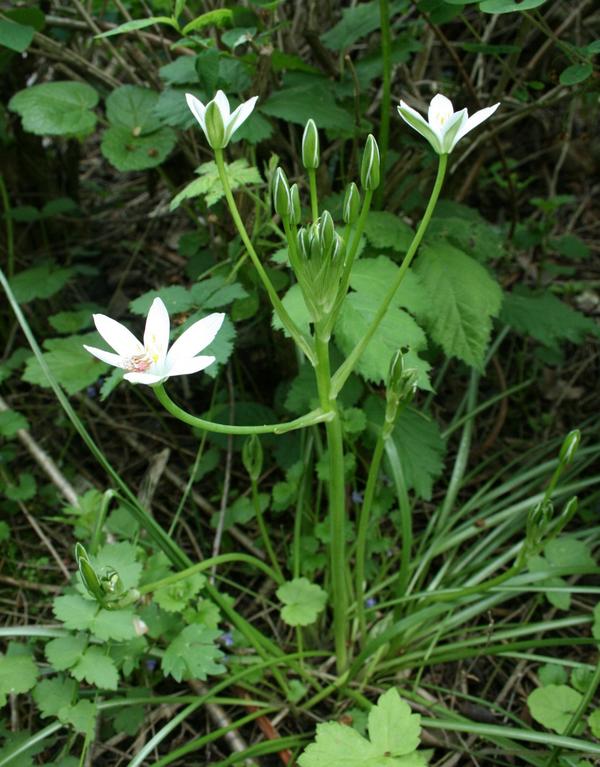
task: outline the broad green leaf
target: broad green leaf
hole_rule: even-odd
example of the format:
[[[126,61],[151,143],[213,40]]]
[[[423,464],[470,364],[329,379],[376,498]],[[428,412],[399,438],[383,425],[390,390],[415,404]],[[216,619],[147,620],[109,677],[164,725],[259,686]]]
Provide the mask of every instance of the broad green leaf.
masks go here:
[[[92,312],[88,309],[80,309],[82,310],[60,312],[56,314],[49,316],[48,320],[50,324],[57,332],[67,334],[72,334],[88,328],[92,325],[93,321],[92,316]]]
[[[206,12],[187,24],[182,30],[183,36],[187,35],[191,32],[196,31],[205,27],[213,25],[217,27],[222,27],[227,25],[233,21],[233,10],[222,8]]]
[[[502,293],[498,284],[481,265],[461,251],[449,245],[440,243],[422,248],[415,269],[428,295],[435,297],[426,311],[416,315],[423,322],[434,341],[440,345],[448,357],[457,357],[476,369],[481,369],[492,328],[492,318],[498,315],[502,301]]]
[[[562,71],[559,78],[560,84],[569,86],[581,83],[592,76],[594,69],[593,64],[588,62],[589,63],[580,63],[571,65]]]
[[[89,684],[97,687],[101,689],[116,690],[118,685],[118,674],[114,661],[106,654],[104,650],[97,646],[90,646],[85,651],[77,663],[71,668],[70,673],[79,681],[85,681]]]
[[[173,18],[166,16],[158,16],[144,19],[132,20],[126,22],[113,29],[106,31],[95,36],[95,39],[104,38],[122,34],[128,32],[140,30],[153,25],[165,24],[177,29],[177,23]]]
[[[38,672],[38,668],[32,657],[28,647],[11,641],[5,655],[0,655],[0,706],[4,705],[9,694],[18,694],[28,692],[36,683]]]
[[[101,152],[117,170],[125,172],[145,170],[160,165],[171,152],[177,141],[176,133],[170,127],[163,127],[150,134],[135,136],[130,129],[117,125],[112,125],[104,133],[101,145]]]
[[[29,429],[29,424],[26,418],[19,412],[12,410],[0,411],[0,436],[10,438],[16,435],[17,431],[24,429]]]
[[[169,63],[159,68],[159,76],[169,85],[184,85],[198,83],[198,76],[196,68],[197,56],[181,55]]]
[[[68,267],[57,267],[52,261],[19,272],[11,279],[10,284],[18,303],[26,303],[39,298],[47,298],[58,292],[65,286],[75,273],[75,269]]]
[[[115,544],[106,544],[93,559],[93,563],[99,571],[107,567],[113,567],[118,573],[125,590],[138,586],[142,568],[141,563],[136,561],[137,553],[137,547],[133,544],[126,542],[120,542]]]
[[[0,18],[0,46],[3,46],[13,51],[20,53],[24,52],[32,42],[35,32],[33,27],[14,22],[5,18]]]
[[[371,294],[376,301],[381,301],[392,283],[398,274],[399,268],[395,263],[385,256],[374,258],[362,259],[354,264],[350,278],[350,287],[356,291]],[[404,308],[413,314],[424,313],[431,302],[430,297],[413,271],[408,269],[392,300],[392,306]]]
[[[66,705],[60,708],[58,712],[58,717],[61,722],[72,725],[76,731],[85,734],[91,738],[94,734],[97,714],[97,707],[91,700],[81,700],[73,705]]]
[[[181,286],[175,285],[173,286],[163,287],[158,290],[152,290],[142,294],[129,303],[129,309],[135,314],[146,316],[155,298],[160,297],[164,303],[170,315],[187,312],[194,307],[194,301],[189,290]]]
[[[425,244],[434,244],[440,240],[454,246],[481,262],[488,262],[502,258],[505,253],[504,237],[500,229],[494,226],[489,222],[474,208],[448,200],[442,200],[437,204],[435,213],[427,229],[425,236]]]
[[[191,600],[194,599],[204,586],[206,582],[205,576],[199,574],[194,574],[182,579],[171,585],[156,590],[153,595],[153,599],[160,607],[168,612],[182,612],[188,605]]]
[[[392,688],[379,697],[377,704],[370,710],[368,720],[368,731],[371,742],[380,753],[395,756],[404,756],[416,751],[420,742],[420,716],[412,713],[409,705],[401,699],[396,689]]]
[[[99,607],[96,602],[86,599],[77,593],[56,597],[53,604],[53,610],[56,617],[63,622],[66,628],[83,631],[87,630],[100,639],[107,640],[123,641],[133,639],[136,635],[134,623],[135,616],[132,609],[107,610]]]
[[[124,85],[112,91],[106,99],[106,117],[112,125],[122,127],[130,130],[133,137],[142,136],[152,133],[161,127],[160,122],[154,114],[154,109],[158,101],[159,94],[151,89],[133,85]]]
[[[95,89],[88,85],[80,82],[59,81],[34,85],[13,95],[8,105],[11,110],[17,112],[22,117],[24,130],[39,135],[86,135],[92,132],[96,123],[96,116],[92,110],[98,104],[98,94]]]
[[[588,717],[588,723],[592,733],[594,737],[600,739],[600,709],[595,709]]]
[[[223,197],[224,193],[215,161],[210,161],[201,165],[196,171],[201,176],[191,182],[180,192],[174,197],[170,204],[170,210],[176,209],[184,200],[204,195],[206,204],[210,207]],[[262,180],[257,168],[249,165],[245,159],[240,159],[225,165],[226,172],[231,188],[234,190],[247,185],[260,184]]]
[[[184,130],[198,127],[196,120],[188,106],[184,95],[188,92],[194,95],[202,101],[206,100],[204,93],[199,90],[197,86],[189,85],[183,88],[177,87],[168,87],[160,93],[158,101],[154,110],[154,114],[160,120],[161,124]]]
[[[556,576],[552,576],[541,581],[537,581],[538,585],[543,586],[547,589],[545,593],[546,599],[555,607],[565,611],[569,610],[571,603],[571,595],[568,589],[569,584],[563,578]],[[529,556],[527,563],[529,571],[533,573],[538,572],[547,572],[551,567],[550,563],[541,555]]]
[[[538,669],[538,676],[542,686],[555,685],[564,685],[568,680],[568,676],[563,666],[556,664],[552,664],[545,664]]]
[[[567,685],[550,685],[534,690],[528,697],[527,702],[532,717],[546,728],[553,730],[559,734],[563,734],[570,721],[572,716],[577,709],[582,699],[582,695]]]
[[[335,722],[329,722],[317,725],[315,742],[309,745],[298,759],[298,767],[378,767],[377,761],[381,755],[371,743],[352,728]],[[393,767],[393,763],[390,759],[390,767]]]
[[[596,561],[592,555],[588,545],[583,541],[570,535],[562,535],[548,542],[544,548],[544,554],[549,563],[553,566],[559,568],[574,568],[583,567],[596,568]]]
[[[70,706],[76,697],[77,685],[75,681],[71,679],[66,679],[62,676],[49,679],[45,679],[37,684],[32,694],[42,717],[58,716],[59,710],[66,706]]]
[[[169,644],[162,658],[162,669],[165,674],[170,674],[178,683],[184,679],[194,679],[205,681],[208,675],[220,674],[226,671],[225,667],[217,662],[223,657],[223,653],[215,644],[216,639],[220,636],[220,632],[199,624],[192,624],[183,629],[179,635]]]
[[[43,345],[46,350],[43,354],[44,359],[50,370],[62,387],[71,395],[83,390],[96,381],[100,376],[109,370],[109,366],[91,355],[83,348],[83,344],[99,345],[99,335],[95,333],[83,335],[66,337],[46,340]],[[30,357],[21,380],[44,387],[49,388],[50,384],[35,357]]]
[[[278,588],[276,594],[280,601],[285,605],[281,611],[281,616],[285,623],[291,626],[305,626],[313,624],[316,620],[319,614],[324,608],[327,601],[327,594],[322,588],[315,584],[311,584],[306,578],[300,577],[287,582]]]
[[[377,248],[390,248],[399,252],[405,252],[408,248],[414,236],[414,232],[410,226],[402,221],[397,215],[384,211],[370,211],[365,226],[364,233],[371,245]]]
[[[485,13],[496,14],[515,12],[521,12],[534,9],[544,4],[547,0],[485,0],[479,4],[479,10]]]
[[[314,119],[319,129],[329,129],[344,134],[350,135],[354,128],[354,118],[349,112],[336,104],[335,95],[329,82],[326,78],[322,78],[322,82],[313,84],[288,87],[273,91],[267,100],[259,107],[263,113],[282,120],[304,126],[310,118]]]
[[[77,635],[61,637],[50,640],[46,645],[45,650],[46,657],[54,669],[58,671],[62,671],[71,668],[81,657],[87,645],[88,639],[82,634]]]
[[[342,17],[340,21],[321,36],[321,42],[330,49],[337,51],[347,48],[359,39],[367,36],[380,27],[380,12],[378,0],[373,0],[369,2],[356,4],[351,7],[342,7]],[[390,20],[405,4],[402,0],[393,0],[389,5]]]

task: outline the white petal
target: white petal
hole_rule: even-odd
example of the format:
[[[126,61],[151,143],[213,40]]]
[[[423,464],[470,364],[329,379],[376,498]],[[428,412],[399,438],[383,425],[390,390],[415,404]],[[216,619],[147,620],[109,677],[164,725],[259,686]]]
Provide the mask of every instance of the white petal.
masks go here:
[[[189,359],[183,359],[176,360],[168,372],[169,377],[173,376],[189,374],[201,371],[210,365],[215,361],[215,357],[211,356],[199,356]]]
[[[406,104],[405,102],[401,101],[398,111],[403,120],[414,129],[427,139],[433,148],[438,154],[442,153],[441,143],[438,136],[431,128],[425,119],[414,109]]]
[[[245,121],[251,114],[258,99],[258,95],[243,103],[234,110],[229,119],[229,122],[226,126],[226,137],[228,141],[231,136]]]
[[[163,376],[145,372],[129,372],[124,375],[125,379],[132,383],[140,383],[148,385],[154,385],[162,381],[166,380],[167,376],[161,375]]]
[[[144,335],[144,344],[145,348],[155,364],[160,363],[166,356],[169,342],[170,324],[168,312],[162,300],[157,296],[152,304],[147,317]]]
[[[206,132],[205,115],[206,108],[200,100],[190,93],[186,93],[185,95],[188,106],[194,116],[199,123],[203,131]]]
[[[86,345],[83,345],[86,350],[93,355],[104,362],[105,362],[116,367],[125,369],[126,365],[125,360],[119,355]]]
[[[455,145],[455,137],[467,120],[468,116],[467,109],[463,109],[458,112],[454,113],[451,117],[445,124],[442,129],[441,143],[445,153],[449,153]]]
[[[105,341],[120,355],[124,357],[130,357],[143,352],[143,346],[125,326],[105,315],[101,314],[94,314],[93,317],[96,328]]]
[[[465,135],[486,120],[494,113],[501,103],[499,101],[498,103],[490,107],[485,108],[478,111],[473,115],[469,117],[459,131],[455,139],[454,144],[455,144]]]
[[[227,97],[222,90],[218,90],[213,100],[215,101],[218,107],[222,117],[225,125],[229,119],[230,115],[230,109],[229,102]]]
[[[187,359],[194,357],[213,341],[223,322],[226,314],[220,313],[214,313],[192,324],[174,343],[168,353],[167,358],[167,367],[170,371],[178,360]]]
[[[431,128],[439,135],[445,124],[452,116],[454,112],[452,103],[448,98],[441,94],[437,94],[431,101],[428,111],[428,121]]]

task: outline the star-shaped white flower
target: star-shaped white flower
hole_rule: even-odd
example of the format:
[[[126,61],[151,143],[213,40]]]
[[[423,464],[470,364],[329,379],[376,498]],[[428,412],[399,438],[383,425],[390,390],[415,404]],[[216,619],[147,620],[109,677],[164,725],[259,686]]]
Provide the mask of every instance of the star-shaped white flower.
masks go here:
[[[435,151],[439,154],[447,154],[451,152],[461,138],[491,116],[498,109],[499,103],[480,110],[470,117],[466,108],[455,113],[451,101],[441,94],[437,94],[430,102],[427,121],[417,111],[401,101],[398,111],[403,120],[427,139]]]
[[[188,106],[201,127],[212,149],[221,149],[227,146],[232,135],[250,115],[254,108],[258,97],[253,97],[241,104],[231,113],[228,99],[222,90],[218,90],[213,100],[204,105],[200,100],[190,93],[186,93],[186,99]]]
[[[129,382],[154,385],[162,382],[172,376],[190,374],[203,370],[215,361],[214,356],[198,356],[200,352],[213,341],[223,322],[225,315],[221,313],[214,313],[196,322],[183,332],[169,349],[170,322],[167,310],[162,300],[157,297],[153,301],[146,320],[143,343],[139,341],[125,326],[103,314],[93,315],[96,328],[104,340],[113,348],[115,353],[84,345],[86,350],[104,362],[127,371],[124,376]]]

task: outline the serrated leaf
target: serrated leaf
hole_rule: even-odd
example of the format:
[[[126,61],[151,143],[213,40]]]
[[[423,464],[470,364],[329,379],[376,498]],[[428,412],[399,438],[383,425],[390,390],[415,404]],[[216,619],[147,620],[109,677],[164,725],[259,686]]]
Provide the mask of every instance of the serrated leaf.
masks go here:
[[[492,318],[498,315],[502,301],[502,291],[484,267],[461,251],[449,245],[441,243],[434,246],[423,247],[415,268],[425,290],[433,298],[427,311],[416,315],[425,325],[433,340],[441,346],[448,357],[457,357],[476,369],[481,369],[492,328]]]
[[[132,609],[107,610],[100,608],[95,601],[91,601],[77,594],[55,597],[53,608],[55,616],[64,623],[65,627],[74,630],[89,631],[101,640],[108,640],[123,641],[133,639],[136,635],[134,621],[135,615]]]
[[[420,741],[420,716],[412,713],[409,705],[401,699],[396,689],[392,688],[378,698],[377,705],[370,710],[368,720],[368,731],[371,742],[380,753],[396,757],[410,754],[418,748]]]
[[[73,666],[81,657],[87,645],[88,640],[85,635],[80,635],[60,637],[51,640],[46,644],[45,651],[46,657],[54,669],[58,671],[66,670]]]
[[[144,135],[134,135],[131,130],[119,125],[112,125],[104,133],[101,145],[102,153],[116,169],[123,172],[144,170],[160,165],[171,152],[177,141],[176,133],[170,127],[163,127],[151,133]]]
[[[226,668],[218,662],[224,655],[215,644],[216,639],[220,636],[220,632],[199,624],[192,624],[183,629],[179,635],[169,644],[163,656],[161,665],[165,674],[170,674],[178,683],[183,679],[194,679],[205,681],[208,675],[219,674],[225,672]]]
[[[354,119],[348,111],[337,105],[332,85],[326,78],[320,76],[314,84],[289,87],[273,91],[267,100],[259,107],[263,113],[282,120],[304,126],[309,119],[314,119],[319,129],[327,129],[350,135],[353,129]]]
[[[159,76],[169,85],[182,85],[198,83],[199,78],[197,73],[196,66],[197,56],[181,55],[169,63],[159,68]]]
[[[35,686],[38,674],[38,668],[26,646],[10,642],[6,655],[0,655],[0,706],[4,705],[9,694],[18,694],[26,692]]]
[[[118,685],[118,675],[115,663],[109,656],[105,654],[104,650],[96,646],[91,646],[86,649],[77,663],[71,668],[70,673],[79,681],[84,681],[101,689],[116,690]]]
[[[170,315],[187,312],[195,305],[191,295],[190,291],[184,287],[175,285],[161,288],[158,290],[147,291],[129,303],[129,308],[132,313],[144,316],[147,315],[151,305],[156,297],[160,297],[164,303]]]
[[[317,725],[315,742],[309,745],[298,759],[299,767],[375,767],[375,761],[380,755],[371,743],[352,728],[335,722]]]
[[[125,590],[133,588],[138,585],[142,569],[142,564],[136,560],[137,554],[137,547],[131,543],[125,542],[121,542],[114,544],[106,544],[92,560],[98,570],[108,567],[114,568],[118,573]]]
[[[0,436],[8,438],[15,436],[18,431],[22,429],[29,430],[29,424],[26,418],[19,412],[12,410],[8,410],[4,411],[0,411]]]
[[[42,717],[58,716],[58,713],[61,708],[71,705],[75,697],[77,690],[77,686],[75,680],[60,677],[49,679],[45,679],[37,684],[32,694]]]
[[[305,626],[313,624],[316,620],[319,614],[324,608],[327,601],[327,594],[322,588],[315,584],[311,584],[306,578],[301,577],[285,583],[278,588],[276,593],[281,602],[285,605],[281,611],[281,616],[285,623],[291,626]]]
[[[24,130],[39,135],[86,135],[92,132],[96,123],[96,116],[92,110],[98,102],[98,93],[89,85],[79,82],[60,81],[34,85],[15,94],[9,102],[9,109],[21,115]]]
[[[414,232],[410,226],[402,221],[398,216],[386,211],[370,211],[365,226],[364,233],[371,245],[377,248],[389,248],[399,252],[405,252],[408,248],[414,236]]]
[[[47,298],[58,292],[65,286],[75,273],[75,269],[68,267],[57,267],[52,261],[18,272],[10,281],[11,287],[19,303],[27,303],[35,299]]]
[[[342,19],[320,37],[322,43],[331,50],[338,51],[348,47],[361,38],[365,37],[380,26],[380,14],[378,0],[371,0],[371,2],[360,3],[349,7],[342,7]],[[394,0],[389,5],[390,20],[404,5],[402,1]]]
[[[503,234],[499,228],[494,226],[489,222],[476,210],[465,205],[448,200],[444,200],[437,203],[435,213],[428,227],[425,237],[425,244],[431,244],[441,241],[454,246],[481,262],[489,262],[503,257],[505,250]]]
[[[537,722],[559,734],[564,733],[574,713],[582,701],[582,695],[567,685],[549,685],[533,691],[528,697],[527,702],[531,715]]]
[[[176,209],[182,201],[204,195],[206,204],[209,207],[213,205],[225,195],[223,189],[216,164],[213,160],[199,166],[196,172],[201,176],[191,182],[180,192],[174,197],[170,204],[170,210]],[[250,166],[246,160],[242,158],[225,165],[226,173],[230,186],[234,190],[247,185],[258,184],[262,182],[258,169],[254,166]]]
[[[76,731],[92,737],[95,730],[95,726],[97,713],[97,707],[92,701],[86,700],[82,700],[73,705],[66,705],[60,708],[57,714],[60,721],[66,724],[72,725]]]
[[[128,129],[132,136],[142,136],[155,132],[161,127],[160,122],[154,112],[159,97],[158,93],[150,89],[134,85],[123,85],[112,91],[106,99],[106,117],[112,125]]]
[[[197,595],[204,586],[206,582],[206,578],[200,574],[193,574],[180,580],[175,583],[156,590],[153,595],[153,599],[160,607],[168,612],[181,612],[187,607],[189,602]]]

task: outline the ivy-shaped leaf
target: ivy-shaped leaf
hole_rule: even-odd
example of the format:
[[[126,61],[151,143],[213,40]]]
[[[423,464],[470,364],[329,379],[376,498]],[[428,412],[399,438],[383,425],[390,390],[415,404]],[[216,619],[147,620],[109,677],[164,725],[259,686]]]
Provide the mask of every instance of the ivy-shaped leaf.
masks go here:
[[[162,658],[162,669],[165,674],[170,674],[178,683],[183,679],[196,679],[202,681],[206,680],[208,675],[220,674],[227,670],[218,661],[224,656],[223,652],[216,646],[215,641],[220,636],[220,632],[200,624],[192,624],[183,629],[179,635],[168,646]]]
[[[285,623],[291,626],[305,626],[313,624],[316,620],[319,614],[324,608],[327,601],[327,594],[322,588],[315,584],[311,584],[306,578],[301,577],[285,583],[278,588],[276,593],[281,602],[285,605],[281,611],[281,616]]]

